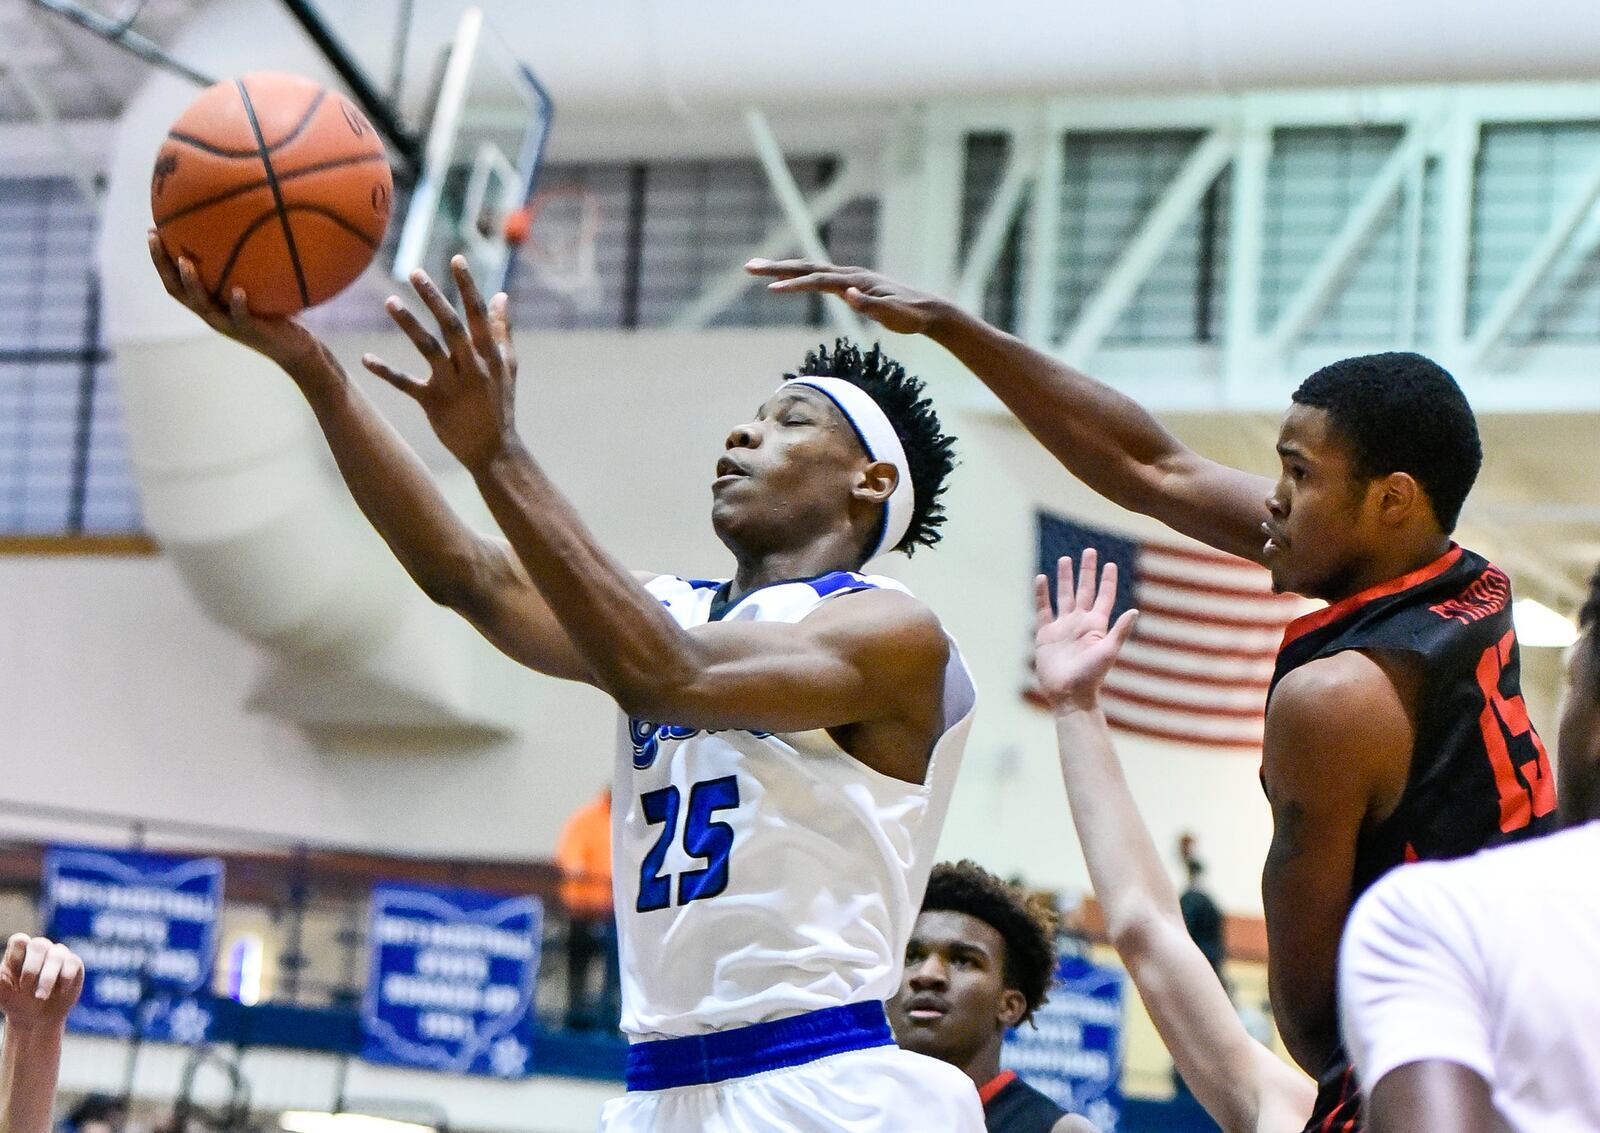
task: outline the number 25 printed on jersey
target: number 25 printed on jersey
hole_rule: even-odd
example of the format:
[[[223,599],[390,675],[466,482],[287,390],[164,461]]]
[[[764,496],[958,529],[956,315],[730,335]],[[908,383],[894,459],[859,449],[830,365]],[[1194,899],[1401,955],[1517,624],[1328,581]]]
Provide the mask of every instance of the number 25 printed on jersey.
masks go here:
[[[676,905],[721,894],[729,884],[728,861],[734,840],[734,829],[726,822],[713,820],[716,813],[738,807],[740,799],[736,775],[696,783],[689,789],[687,812],[682,825],[682,845],[685,855],[705,861],[705,867],[687,870],[677,875]],[[643,859],[636,908],[641,913],[666,908],[674,904],[672,875],[661,872],[668,853],[678,835],[682,796],[677,786],[668,786],[640,795],[641,810],[648,825],[663,827],[658,838]]]

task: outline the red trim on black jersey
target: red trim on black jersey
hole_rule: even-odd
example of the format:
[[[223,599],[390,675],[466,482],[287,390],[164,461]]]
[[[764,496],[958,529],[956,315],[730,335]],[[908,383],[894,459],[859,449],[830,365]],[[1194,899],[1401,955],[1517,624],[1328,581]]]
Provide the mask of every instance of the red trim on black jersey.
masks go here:
[[[1016,1080],[1017,1076],[1013,1070],[1005,1070],[978,1089],[981,1104],[986,1107],[994,1097],[1012,1082]]]
[[[1309,633],[1335,622],[1377,599],[1394,595],[1438,577],[1456,563],[1463,553],[1460,546],[1452,542],[1448,551],[1428,565],[1407,574],[1369,588],[1320,610],[1305,615],[1292,621],[1286,628],[1280,649]]]
[[[1342,1075],[1338,1089],[1337,1102],[1316,1127],[1317,1133],[1351,1133],[1359,1127],[1359,1111],[1356,1107],[1357,1101],[1357,1092],[1354,1087],[1353,1070],[1347,1067]]]

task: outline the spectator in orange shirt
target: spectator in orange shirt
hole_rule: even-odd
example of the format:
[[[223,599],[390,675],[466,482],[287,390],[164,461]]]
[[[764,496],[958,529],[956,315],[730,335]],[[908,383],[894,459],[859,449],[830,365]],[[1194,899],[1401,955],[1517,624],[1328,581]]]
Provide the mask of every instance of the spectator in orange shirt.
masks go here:
[[[620,982],[612,888],[611,835],[611,793],[608,787],[569,818],[559,837],[555,857],[562,874],[561,898],[569,919],[568,948],[568,1005],[566,1027],[580,1030],[616,1026],[620,1013]],[[590,972],[596,960],[603,960],[599,997],[590,995]]]

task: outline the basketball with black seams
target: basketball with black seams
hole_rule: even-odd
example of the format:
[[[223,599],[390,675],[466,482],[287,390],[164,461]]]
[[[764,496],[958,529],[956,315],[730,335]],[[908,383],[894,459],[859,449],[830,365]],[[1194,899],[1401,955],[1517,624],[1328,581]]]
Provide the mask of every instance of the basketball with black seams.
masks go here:
[[[225,305],[235,286],[244,288],[252,314],[286,316],[328,300],[358,277],[375,256],[388,225],[394,186],[382,141],[366,117],[344,96],[302,76],[280,73],[257,73],[209,87],[178,117],[160,148],[152,177],[152,213],[161,242],[171,257],[188,257],[211,296]]]

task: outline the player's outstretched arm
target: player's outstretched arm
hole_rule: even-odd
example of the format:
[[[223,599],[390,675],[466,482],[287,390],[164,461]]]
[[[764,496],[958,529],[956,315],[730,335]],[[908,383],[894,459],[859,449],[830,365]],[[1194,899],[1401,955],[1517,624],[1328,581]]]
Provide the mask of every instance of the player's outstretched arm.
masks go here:
[[[429,366],[427,377],[413,377],[369,355],[363,364],[417,401],[442,442],[468,470],[529,575],[594,675],[594,681],[635,718],[702,728],[744,727],[780,731],[904,720],[916,733],[925,763],[928,737],[937,733],[939,679],[949,648],[937,623],[921,604],[903,594],[875,591],[838,597],[799,624],[716,623],[690,631],[682,629],[654,596],[605,552],[517,435],[513,416],[517,366],[505,294],[485,303],[462,257],[451,266],[467,317],[464,323],[426,273],[414,272],[412,285],[441,328],[437,339],[397,304],[389,310]]]
[[[1037,617],[1035,663],[1041,691],[1055,712],[1061,767],[1073,817],[1108,932],[1179,1071],[1200,1102],[1227,1133],[1294,1133],[1312,1112],[1313,1085],[1248,1035],[1215,973],[1184,927],[1177,895],[1125,782],[1098,699],[1099,689],[1138,616],[1131,610],[1109,626],[1117,579],[1115,564],[1107,564],[1096,583],[1097,554],[1086,551],[1075,583],[1070,558],[1058,563],[1057,610],[1052,609],[1046,577],[1036,578]]]
[[[0,1013],[6,1018],[0,1057],[0,1133],[46,1133],[50,1131],[66,1017],[79,998],[85,975],[81,959],[64,945],[19,933],[11,936],[0,959]]]
[[[1174,529],[1224,551],[1257,561],[1263,544],[1264,500],[1272,487],[1271,481],[1203,458],[1174,437],[1149,412],[1124,395],[968,313],[946,299],[905,286],[866,269],[799,260],[751,260],[745,270],[774,280],[768,288],[783,292],[827,292],[842,296],[854,309],[894,332],[924,334],[942,345],[999,396],[1024,425],[1074,475],[1103,496],[1124,507],[1157,518]]]
[[[451,508],[422,461],[347,374],[328,348],[296,319],[252,317],[243,290],[235,288],[225,308],[206,293],[191,263],[170,258],[153,231],[149,239],[152,258],[168,293],[203,319],[212,329],[262,354],[285,370],[308,400],[355,501],[409,574],[430,598],[459,612],[502,651],[531,668],[568,679],[588,680],[587,670],[505,542],[476,533]]]

